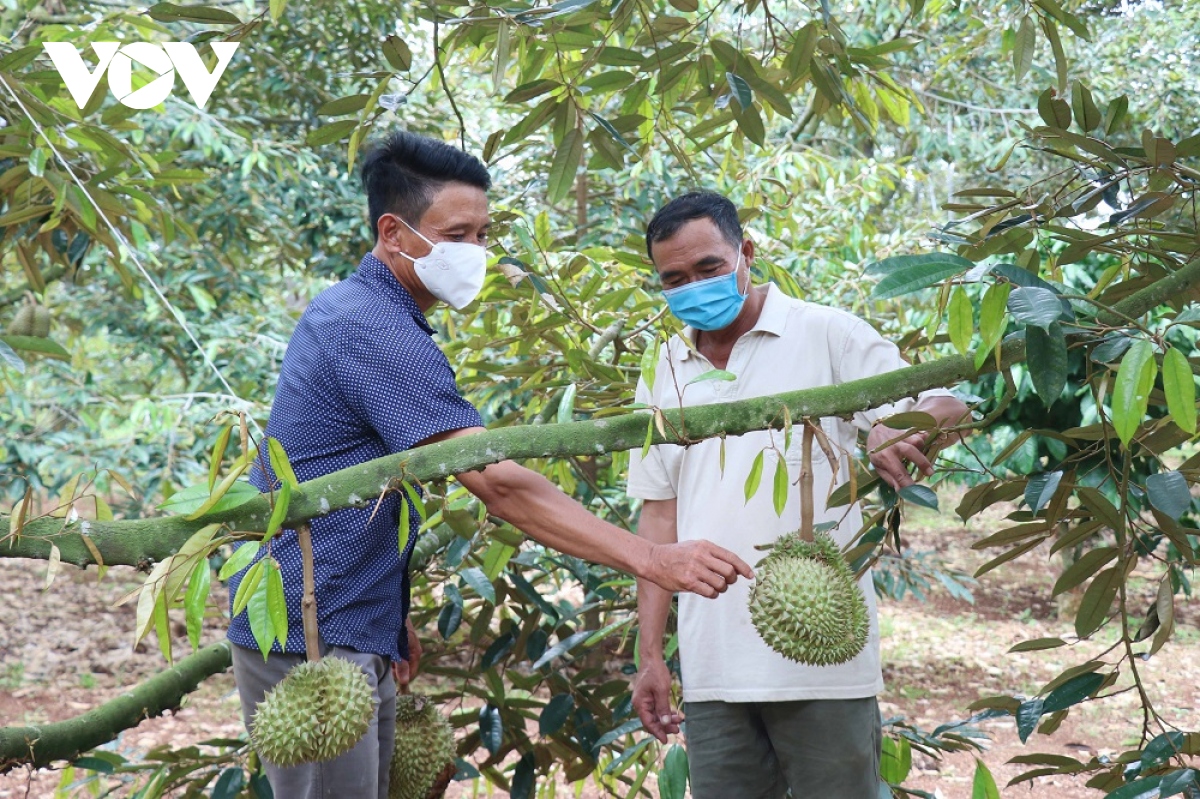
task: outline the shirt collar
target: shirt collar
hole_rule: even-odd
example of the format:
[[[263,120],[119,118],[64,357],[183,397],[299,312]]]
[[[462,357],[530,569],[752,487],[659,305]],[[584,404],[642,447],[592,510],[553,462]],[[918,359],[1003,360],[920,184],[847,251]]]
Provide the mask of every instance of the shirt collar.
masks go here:
[[[782,337],[785,328],[789,311],[788,298],[773,282],[768,282],[767,287],[767,295],[755,325],[748,331],[746,335],[757,332],[763,332]],[[688,360],[694,352],[695,329],[686,325],[681,335],[685,343],[685,350],[681,356],[681,360]]]
[[[429,323],[427,318],[412,296],[384,263],[368,251],[363,257],[358,268],[357,274],[372,287],[380,289],[403,309],[408,311],[421,328],[431,335],[435,332]]]

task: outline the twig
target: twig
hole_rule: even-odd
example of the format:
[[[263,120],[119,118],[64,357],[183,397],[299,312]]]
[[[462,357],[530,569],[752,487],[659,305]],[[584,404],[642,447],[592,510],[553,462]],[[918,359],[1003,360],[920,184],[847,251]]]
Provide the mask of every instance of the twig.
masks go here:
[[[303,580],[302,618],[307,660],[315,663],[321,659],[319,643],[315,593],[314,559],[313,554],[310,523],[306,521],[297,526],[298,541],[302,556]]]

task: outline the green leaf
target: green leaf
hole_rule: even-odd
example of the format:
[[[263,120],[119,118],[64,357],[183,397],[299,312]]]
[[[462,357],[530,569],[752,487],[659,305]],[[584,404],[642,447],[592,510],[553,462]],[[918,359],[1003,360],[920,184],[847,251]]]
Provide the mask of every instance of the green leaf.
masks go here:
[[[777,516],[781,516],[786,505],[789,491],[789,477],[786,462],[784,458],[779,458],[776,462],[773,484],[773,498],[774,508]]]
[[[949,322],[948,330],[951,343],[960,354],[967,354],[970,349],[970,345],[974,330],[974,309],[969,297],[962,286],[956,286],[953,292],[948,306]]]
[[[589,629],[575,633],[560,641],[548,649],[533,663],[531,668],[535,670],[549,663],[555,659],[567,653],[576,646],[582,643],[593,633]]]
[[[292,484],[284,480],[276,497],[275,505],[270,516],[263,540],[272,538],[280,529],[287,516],[292,494]]]
[[[282,17],[287,5],[287,0],[269,0],[269,11],[272,21],[277,21]]]
[[[1146,488],[1151,504],[1160,511],[1177,522],[1193,503],[1187,480],[1180,471],[1168,471],[1146,477]]]
[[[247,614],[251,632],[265,660],[269,653],[276,636],[268,603],[268,598],[270,581],[268,577],[272,558],[266,558],[258,563],[263,570],[255,581],[252,593],[250,593],[246,603]],[[241,591],[239,586],[239,596]]]
[[[1016,718],[1019,737],[1022,743],[1025,743],[1040,719],[1042,714],[1043,700],[1039,699],[1031,699],[1021,703],[1016,713]]]
[[[1118,564],[1103,571],[1095,577],[1083,596],[1075,622],[1076,631],[1080,638],[1085,638],[1100,628],[1107,616],[1122,579],[1122,567]]]
[[[753,94],[750,86],[747,81],[732,71],[726,72],[726,78],[733,96],[742,110],[745,110],[751,107],[753,100]]]
[[[569,195],[575,184],[577,172],[582,161],[584,138],[581,131],[574,129],[567,132],[558,146],[548,174],[547,201],[552,205],[561,202]]]
[[[1016,81],[1020,81],[1028,71],[1032,64],[1036,51],[1037,43],[1035,25],[1032,18],[1027,13],[1023,18],[1016,33],[1013,50],[1013,64]]]
[[[1037,107],[1040,116],[1049,127],[1065,130],[1069,127],[1071,120],[1071,112],[1070,107],[1065,101],[1055,97],[1053,89],[1047,89],[1039,97]]]
[[[972,790],[971,799],[1000,799],[1000,794],[996,783],[990,771],[983,761],[977,758]]]
[[[489,703],[480,709],[479,716],[479,729],[481,742],[488,751],[495,754],[499,751],[503,736],[503,729],[502,720],[498,708]]]
[[[437,625],[439,632],[444,640],[448,640],[458,629],[462,620],[463,610],[460,599],[458,603],[452,601],[443,606],[442,610],[440,611]]]
[[[393,34],[385,38],[382,48],[384,56],[391,66],[398,71],[407,71],[411,68],[412,56],[411,49],[401,37]]]
[[[422,523],[428,519],[428,514],[421,496],[416,487],[408,481],[403,481],[402,486],[412,505],[417,511]]]
[[[211,512],[236,507],[259,493],[257,488],[245,482],[238,483],[238,479],[245,470],[249,467],[249,463],[241,463],[230,472],[192,512],[186,514],[184,518],[188,520],[196,520]],[[235,498],[231,504],[221,502],[236,485],[248,486],[254,494],[245,499]],[[245,495],[245,489],[240,489]],[[172,500],[176,499],[174,494]]]
[[[24,362],[15,352],[9,344],[0,336],[0,361],[6,363],[18,372],[23,374],[26,368]]]
[[[185,6],[168,3],[157,3],[149,8],[146,13],[154,20],[162,22],[186,21],[193,22],[242,25],[241,21],[237,16],[225,10],[202,6]]]
[[[685,749],[679,745],[672,745],[668,750],[661,770],[659,774],[659,787],[660,799],[684,799],[687,789],[689,776],[688,757]]]
[[[370,93],[362,93],[338,98],[325,103],[316,109],[317,116],[338,116],[361,111],[367,104],[371,97]]]
[[[208,487],[210,494],[215,486],[217,478],[219,474],[221,462],[223,458],[229,442],[231,433],[233,428],[233,424],[227,424],[218,436],[213,448],[210,458],[210,464],[208,482]]]
[[[747,504],[757,491],[761,480],[764,464],[764,451],[760,451],[753,462],[752,467],[744,485],[745,500]]]
[[[927,486],[916,484],[899,489],[898,496],[907,501],[917,505],[935,510],[939,510],[937,494]]]
[[[31,336],[6,336],[0,336],[0,342],[13,350],[32,352],[38,353],[59,360],[70,361],[70,353],[57,343],[47,338]]]
[[[867,267],[867,274],[887,273],[872,291],[871,298],[876,300],[889,299],[929,287],[973,268],[974,264],[961,256],[949,253],[932,253],[923,255],[897,256],[873,263]]]
[[[1105,682],[1107,676],[1093,672],[1076,676],[1052,690],[1044,700],[1043,713],[1051,713],[1071,707],[1079,703],[1099,689]]]
[[[251,563],[258,553],[261,546],[260,541],[248,541],[236,548],[231,556],[222,566],[218,574],[218,580],[226,581]]]
[[[242,579],[235,595],[231,617],[235,617],[242,612],[258,587],[258,585],[262,580],[264,568],[264,560],[259,560],[253,564]]]
[[[659,339],[656,338],[652,346],[648,346],[644,351],[640,360],[640,378],[648,390],[653,390],[655,379],[656,369],[659,358]]]
[[[173,663],[172,648],[166,596],[164,592],[157,597],[153,611],[154,624],[160,651],[169,663]]]
[[[408,498],[402,496],[400,506],[398,530],[398,553],[402,557],[407,548],[411,534],[412,525],[411,522],[411,506]]]
[[[1102,117],[1094,102],[1092,95],[1088,87],[1081,82],[1077,81],[1072,85],[1072,106],[1075,120],[1084,132],[1089,132],[1101,125]]]
[[[1200,775],[1193,767],[1174,771],[1164,775],[1159,787],[1160,793],[1160,799],[1165,799],[1182,793],[1189,788],[1200,788]]]
[[[1113,390],[1112,403],[1113,425],[1123,445],[1127,446],[1140,425],[1148,407],[1149,395],[1152,388],[1157,370],[1157,364],[1153,357],[1154,347],[1150,340],[1135,341],[1121,361]]]
[[[975,356],[975,367],[979,368],[988,355],[1002,339],[1007,325],[1007,302],[1013,288],[1010,283],[997,283],[988,288],[981,301],[980,322],[981,345]]]
[[[1008,650],[1011,653],[1031,651],[1038,651],[1066,646],[1066,641],[1060,638],[1054,637],[1048,638],[1040,638],[1022,642],[1015,645]]]
[[[577,384],[571,383],[565,389],[557,409],[556,420],[559,424],[572,422],[573,417],[577,388]]]
[[[1165,780],[1163,776],[1156,775],[1149,777],[1138,779],[1119,788],[1107,794],[1104,799],[1159,799],[1163,795],[1160,790],[1160,785]]]
[[[1106,110],[1104,122],[1104,129],[1106,134],[1111,136],[1117,131],[1127,114],[1129,102],[1127,95],[1121,95],[1110,102]]]
[[[357,127],[358,123],[357,119],[346,119],[332,122],[321,126],[311,131],[306,137],[306,143],[310,146],[319,146],[332,143],[345,138]]]
[[[1105,565],[1116,557],[1118,553],[1115,547],[1104,546],[1090,549],[1079,558],[1059,576],[1052,589],[1052,596],[1057,596],[1062,593],[1076,587],[1095,574]]]
[[[282,647],[286,646],[289,622],[285,591],[280,566],[273,558],[268,561],[267,583],[267,607],[269,616],[276,638]]]
[[[1187,358],[1178,348],[1170,347],[1165,354],[1162,367],[1164,390],[1170,416],[1180,428],[1193,435],[1197,432],[1197,417],[1195,379]]]
[[[491,582],[480,568],[476,567],[471,567],[462,571],[460,575],[463,581],[473,589],[475,593],[489,603],[494,605],[496,601],[496,596],[495,589]]]
[[[880,762],[880,777],[891,785],[901,785],[911,772],[912,761],[911,746],[907,738],[886,736],[882,741],[882,756]]]
[[[713,380],[728,381],[737,381],[737,375],[726,370],[720,369],[711,369],[689,380],[685,385],[690,385],[701,382]]]
[[[568,693],[560,693],[555,695],[548,701],[539,718],[539,733],[544,736],[552,735],[562,729],[575,707],[575,701],[572,695]]]
[[[596,114],[589,111],[590,116],[617,142],[630,152],[637,156],[637,152],[624,137],[610,122]]]
[[[1014,319],[1026,325],[1033,326],[1048,330],[1050,325],[1059,319],[1062,312],[1061,300],[1055,293],[1045,288],[1024,286],[1013,291],[1008,299],[1007,307]]]
[[[188,638],[193,649],[199,649],[204,615],[211,582],[211,567],[206,557],[197,561],[190,577],[184,599],[185,619]]]
[[[1052,323],[1047,332],[1037,327],[1026,328],[1027,359],[1034,388],[1047,407],[1054,403],[1061,395],[1066,385],[1068,369],[1068,362],[1065,335],[1058,323]]]
[[[210,797],[214,799],[235,799],[242,790],[245,784],[244,772],[240,766],[228,767],[221,773],[213,787]],[[272,0],[273,7],[277,0]]]
[[[1063,475],[1062,471],[1056,471],[1049,473],[1042,473],[1030,477],[1027,483],[1024,496],[1026,502],[1035,514],[1042,510],[1050,501],[1057,490]]]

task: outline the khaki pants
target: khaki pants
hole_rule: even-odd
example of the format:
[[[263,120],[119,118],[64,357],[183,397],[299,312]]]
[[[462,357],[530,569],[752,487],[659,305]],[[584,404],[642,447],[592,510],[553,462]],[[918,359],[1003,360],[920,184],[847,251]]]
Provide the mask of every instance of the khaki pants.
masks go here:
[[[322,644],[322,657],[339,657],[358,664],[367,676],[374,692],[376,715],[363,739],[349,752],[337,758],[320,763],[283,768],[265,762],[266,773],[276,799],[387,799],[389,768],[394,744],[396,700],[396,688],[389,659],[340,647],[327,648]],[[272,687],[281,681],[290,669],[306,660],[303,655],[272,653],[265,662],[260,652],[233,645],[232,649],[234,673],[241,701],[244,720],[248,730],[257,704]]]
[[[693,799],[782,799],[790,788],[793,799],[878,799],[891,793],[880,791],[881,719],[875,697],[861,699],[747,703],[691,702],[685,704],[687,747]]]

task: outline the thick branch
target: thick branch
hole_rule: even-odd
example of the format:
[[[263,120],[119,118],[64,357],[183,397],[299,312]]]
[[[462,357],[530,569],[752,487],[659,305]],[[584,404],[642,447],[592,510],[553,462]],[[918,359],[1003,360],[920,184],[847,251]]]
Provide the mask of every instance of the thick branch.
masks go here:
[[[293,494],[289,509],[288,527],[348,507],[368,507],[399,478],[428,482],[504,460],[589,455],[642,447],[651,421],[645,413],[632,413],[603,419],[581,422],[504,428],[449,440],[375,460],[304,483]],[[933,388],[949,386],[996,369],[995,359],[990,359],[977,371],[970,356],[952,356],[862,380],[729,403],[686,408],[686,442],[675,432],[683,429],[678,409],[663,411],[665,435],[653,430],[654,443],[686,443],[722,435],[740,435],[750,431],[783,427],[785,406],[791,418],[846,416]],[[259,497],[234,509],[190,522],[179,517],[104,522],[78,521],[68,525],[62,519],[42,518],[27,523],[20,537],[0,544],[0,557],[48,558],[51,544],[58,546],[63,561],[83,566],[96,562],[80,535],[87,535],[108,565],[148,565],[173,554],[193,532],[208,523],[224,522],[237,530],[265,530],[270,511],[267,497]],[[1200,281],[1200,259],[1112,306],[1121,314],[1138,317]],[[1002,367],[1025,359],[1024,341],[1012,338],[1001,347]],[[0,515],[0,530],[8,530],[8,518]]]
[[[116,738],[121,731],[138,725],[141,721],[178,707],[183,697],[192,691],[205,679],[231,667],[231,653],[228,642],[222,641],[204,648],[185,658],[177,664],[116,698],[73,719],[39,726],[0,728],[0,774],[20,765],[44,767],[57,760],[73,760],[81,754]]]

